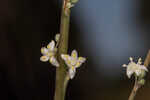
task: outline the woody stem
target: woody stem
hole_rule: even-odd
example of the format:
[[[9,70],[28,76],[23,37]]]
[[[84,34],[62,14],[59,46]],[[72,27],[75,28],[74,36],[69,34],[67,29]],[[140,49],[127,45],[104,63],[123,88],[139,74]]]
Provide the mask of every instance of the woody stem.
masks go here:
[[[56,70],[56,78],[55,95],[54,100],[65,100],[65,95],[67,84],[69,79],[68,79],[66,67],[64,62],[61,58],[61,54],[66,54],[68,49],[68,43],[69,31],[70,15],[70,9],[66,8],[66,3],[69,1],[67,0],[63,0],[62,8],[61,17],[60,33],[60,39],[58,47],[58,60],[60,64],[60,68],[59,66]]]

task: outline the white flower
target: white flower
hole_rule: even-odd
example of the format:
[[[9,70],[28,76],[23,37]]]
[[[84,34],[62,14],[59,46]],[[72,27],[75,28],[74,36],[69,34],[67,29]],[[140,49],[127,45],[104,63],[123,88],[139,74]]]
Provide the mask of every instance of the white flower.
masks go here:
[[[148,71],[148,70],[144,65],[140,65],[142,64],[141,59],[142,58],[139,58],[137,63],[133,62],[133,58],[132,57],[128,58],[130,59],[130,63],[128,65],[124,64],[123,63],[123,67],[127,67],[127,69],[126,73],[129,79],[132,75],[133,74],[134,74],[135,72],[136,76],[140,76],[142,73],[142,71]]]
[[[69,72],[68,72],[70,79],[73,79],[75,75],[76,71],[76,68],[80,67],[82,64],[83,63],[87,60],[83,57],[78,57],[77,51],[75,50],[73,50],[71,54],[71,56],[66,54],[61,54],[61,58],[65,61],[66,64],[69,68]]]
[[[49,59],[49,62],[53,65],[57,67],[59,67],[59,64],[56,58],[55,57],[56,51],[57,53],[57,48],[55,46],[55,42],[53,40],[47,45],[47,49],[46,47],[42,47],[41,49],[41,53],[44,55],[40,57],[40,60],[44,62],[48,61]]]

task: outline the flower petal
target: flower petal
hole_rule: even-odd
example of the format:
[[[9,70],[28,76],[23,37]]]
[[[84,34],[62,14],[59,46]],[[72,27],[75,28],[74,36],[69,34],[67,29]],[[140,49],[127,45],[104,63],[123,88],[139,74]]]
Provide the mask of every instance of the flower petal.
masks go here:
[[[61,54],[61,58],[66,61],[68,60],[70,56],[66,54]]]
[[[83,57],[79,57],[78,60],[79,62],[84,63],[86,60],[87,59]]]
[[[61,57],[65,62],[68,67],[71,67],[72,66],[71,61],[71,57],[69,55],[65,54],[61,54]]]
[[[77,51],[75,50],[73,50],[71,54],[71,58],[72,57],[75,59],[79,58],[78,57]]]
[[[77,68],[81,66],[83,64],[81,62],[77,62],[75,66]]]
[[[57,67],[59,67],[59,64],[57,60],[53,55],[49,60],[51,64]]]
[[[76,69],[73,70],[71,67],[69,70],[69,74],[68,72],[70,79],[73,79],[76,73]]]
[[[49,60],[49,57],[47,56],[41,56],[40,59],[41,61],[45,62]]]
[[[140,58],[139,57],[137,64],[141,65],[142,63],[142,59]]]
[[[84,63],[86,60],[86,58],[82,57],[79,57],[75,66],[77,68],[81,66],[83,62]]]
[[[132,56],[131,58],[130,56],[129,59],[132,63],[133,59]]]
[[[70,60],[66,60],[68,61],[65,61],[66,65],[70,68],[73,66]]]
[[[122,67],[127,67],[127,65],[125,64],[123,64]]]
[[[43,55],[47,55],[48,53],[48,49],[44,47],[41,48],[41,52]]]
[[[141,65],[140,64],[140,68],[148,72],[148,69],[145,67],[147,66]]]
[[[142,71],[139,69],[140,70],[135,70],[135,73],[138,77],[140,75]]]
[[[129,70],[127,70],[127,75],[129,79],[134,72]]]
[[[48,50],[53,51],[55,47],[55,43],[53,39],[47,46]]]

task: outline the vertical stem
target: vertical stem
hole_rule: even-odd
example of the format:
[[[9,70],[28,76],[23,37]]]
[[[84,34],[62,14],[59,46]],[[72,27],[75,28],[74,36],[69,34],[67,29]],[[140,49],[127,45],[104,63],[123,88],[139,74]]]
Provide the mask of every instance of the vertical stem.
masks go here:
[[[55,95],[54,99],[57,100],[64,100],[65,98],[65,94],[68,81],[69,80],[67,76],[67,72],[66,67],[64,62],[61,58],[61,54],[66,54],[68,49],[68,42],[69,30],[70,14],[70,9],[66,8],[66,3],[67,5],[68,0],[63,0],[63,3],[61,15],[61,20],[60,31],[61,37],[60,35],[60,40],[58,48],[58,60],[60,64],[60,67],[56,69],[56,81],[55,85],[56,83],[55,90]]]

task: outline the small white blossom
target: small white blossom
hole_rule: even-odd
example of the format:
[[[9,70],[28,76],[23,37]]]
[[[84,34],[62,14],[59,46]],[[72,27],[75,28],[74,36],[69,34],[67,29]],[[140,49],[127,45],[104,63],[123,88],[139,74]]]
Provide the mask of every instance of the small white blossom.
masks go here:
[[[59,64],[56,58],[55,57],[56,51],[57,53],[57,48],[55,46],[55,41],[52,40],[47,46],[47,49],[46,47],[42,47],[41,49],[41,53],[44,55],[40,57],[40,60],[44,62],[47,62],[49,59],[49,62],[53,65],[57,67],[59,67]]]
[[[127,69],[126,73],[129,79],[132,75],[133,74],[134,74],[135,72],[136,76],[140,76],[142,73],[142,71],[148,71],[148,70],[144,65],[140,65],[142,64],[141,58],[139,58],[137,63],[133,62],[133,58],[132,57],[128,58],[130,59],[130,63],[128,65],[124,64],[123,63],[123,67],[127,67]]]
[[[82,64],[83,63],[87,60],[83,57],[78,57],[77,51],[75,50],[73,50],[71,54],[71,56],[66,54],[62,54],[61,57],[65,62],[66,64],[69,68],[69,72],[68,72],[70,79],[73,79],[75,75],[76,71],[76,68],[80,67]]]
[[[60,38],[60,34],[56,34],[55,37],[55,41],[58,42]]]

